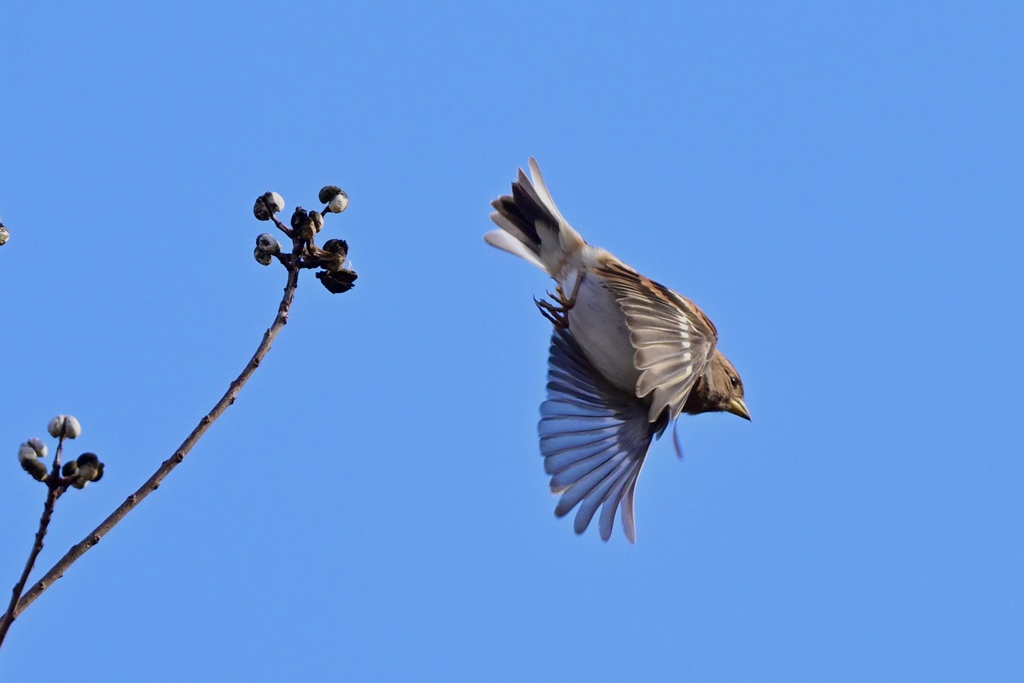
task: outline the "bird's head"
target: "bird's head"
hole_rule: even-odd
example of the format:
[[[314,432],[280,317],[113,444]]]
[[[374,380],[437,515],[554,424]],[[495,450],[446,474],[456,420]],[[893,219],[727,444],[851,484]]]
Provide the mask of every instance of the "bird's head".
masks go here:
[[[707,372],[696,381],[684,407],[684,411],[691,414],[706,412],[728,412],[748,420],[752,419],[744,401],[744,387],[738,373],[730,361],[719,351],[715,349]]]

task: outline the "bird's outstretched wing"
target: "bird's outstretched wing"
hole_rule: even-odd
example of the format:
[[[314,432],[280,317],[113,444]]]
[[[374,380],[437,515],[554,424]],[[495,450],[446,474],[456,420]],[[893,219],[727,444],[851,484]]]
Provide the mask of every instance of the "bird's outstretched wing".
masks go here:
[[[604,541],[610,538],[617,508],[621,508],[621,519],[624,532],[630,543],[635,542],[633,503],[635,484],[653,436],[660,435],[668,424],[667,416],[653,423],[648,420],[648,407],[646,401],[612,386],[592,367],[569,330],[555,329],[551,340],[546,401],[542,403],[539,427],[540,445],[546,472],[551,475],[551,491],[562,495],[554,512],[560,518],[579,505],[574,522],[574,530],[578,535],[587,528],[599,508],[603,506],[599,520],[600,535]]]
[[[650,396],[649,420],[653,422],[662,419],[665,409],[670,420],[678,417],[697,378],[707,370],[717,342],[717,332],[712,322],[694,303],[663,286],[620,264],[611,264],[598,270],[609,290],[616,298],[625,316],[634,352],[634,365],[641,373],[636,385],[636,395],[641,398]]]

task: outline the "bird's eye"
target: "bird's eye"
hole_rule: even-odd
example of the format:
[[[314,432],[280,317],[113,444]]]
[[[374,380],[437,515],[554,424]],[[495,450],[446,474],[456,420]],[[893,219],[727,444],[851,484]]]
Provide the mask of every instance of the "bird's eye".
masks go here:
[[[733,375],[730,379],[731,386],[734,388],[738,387],[739,383],[739,381],[738,377],[734,376]]]

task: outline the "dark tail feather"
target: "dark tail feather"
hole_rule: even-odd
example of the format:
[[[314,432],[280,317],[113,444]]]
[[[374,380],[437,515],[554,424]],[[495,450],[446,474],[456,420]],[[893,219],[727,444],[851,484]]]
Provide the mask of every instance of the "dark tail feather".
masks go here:
[[[502,229],[488,233],[484,238],[489,244],[524,258],[553,275],[552,268],[562,262],[567,248],[571,249],[583,244],[582,239],[564,220],[551,199],[535,161],[531,159],[530,165],[533,181],[520,168],[517,179],[512,184],[512,194],[502,196],[492,202],[495,212],[491,214],[491,220]]]

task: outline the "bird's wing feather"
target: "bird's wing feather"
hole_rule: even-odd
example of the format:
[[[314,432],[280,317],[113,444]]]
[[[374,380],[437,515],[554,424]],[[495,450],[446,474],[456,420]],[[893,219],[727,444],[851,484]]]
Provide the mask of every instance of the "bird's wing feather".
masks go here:
[[[592,366],[569,331],[556,328],[551,340],[546,401],[542,404],[539,428],[541,452],[545,459],[545,469],[551,476],[551,491],[562,494],[555,511],[560,518],[579,505],[573,525],[576,533],[583,533],[600,507],[604,506],[598,521],[602,540],[610,538],[617,508],[621,507],[621,517],[624,533],[630,542],[636,542],[632,507],[635,484],[653,436],[662,432],[667,424],[665,419],[655,424],[649,423],[646,403],[637,397],[612,386]]]
[[[625,316],[634,352],[634,365],[640,372],[636,387],[636,395],[641,398],[651,395],[648,419],[652,422],[659,420],[666,409],[670,420],[678,417],[697,378],[707,370],[717,342],[717,333],[713,324],[695,304],[665,287],[620,264],[610,264],[601,268],[599,272],[608,288],[616,298]]]

